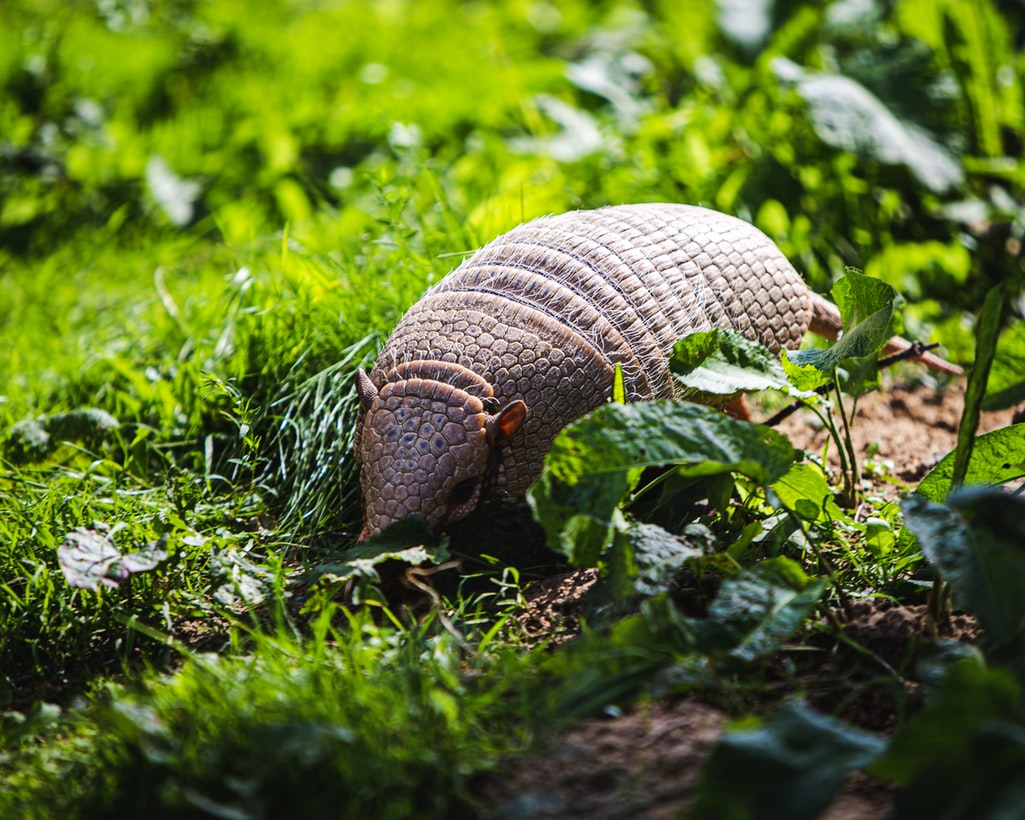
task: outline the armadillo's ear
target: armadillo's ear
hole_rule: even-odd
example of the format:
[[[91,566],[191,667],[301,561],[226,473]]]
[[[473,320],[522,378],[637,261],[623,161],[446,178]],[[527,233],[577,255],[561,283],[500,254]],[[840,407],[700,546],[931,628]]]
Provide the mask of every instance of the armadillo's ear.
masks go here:
[[[526,419],[528,414],[527,405],[521,400],[517,400],[510,403],[496,414],[488,418],[487,427],[489,437],[493,443],[501,443],[510,438],[519,430]]]
[[[366,372],[362,369],[357,369],[355,379],[357,392],[359,397],[360,407],[364,413],[368,410],[378,394],[378,390],[372,382]]]

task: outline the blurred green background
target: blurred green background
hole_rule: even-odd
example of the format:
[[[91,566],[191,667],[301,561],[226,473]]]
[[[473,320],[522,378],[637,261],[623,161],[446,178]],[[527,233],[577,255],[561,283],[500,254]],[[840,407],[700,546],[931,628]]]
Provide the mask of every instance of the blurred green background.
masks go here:
[[[1022,178],[1021,4],[948,0],[801,2],[746,0],[690,2],[287,2],[153,2],[9,0],[0,7],[0,254],[6,271],[77,245],[70,266],[88,265],[93,245],[135,248],[180,236],[235,248],[289,225],[289,234],[324,252],[351,252],[396,230],[444,233],[430,252],[460,252],[538,214],[625,201],[664,200],[701,203],[750,218],[771,234],[817,287],[825,286],[843,264],[859,265],[894,283],[911,298],[970,304],[986,284],[963,288],[971,273],[994,277],[976,257],[997,222],[1011,222],[1017,240]]]

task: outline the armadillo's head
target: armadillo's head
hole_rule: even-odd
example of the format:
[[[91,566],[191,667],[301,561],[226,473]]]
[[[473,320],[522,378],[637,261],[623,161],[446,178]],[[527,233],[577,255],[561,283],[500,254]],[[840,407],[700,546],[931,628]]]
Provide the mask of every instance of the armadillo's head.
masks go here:
[[[408,515],[420,515],[435,531],[467,516],[478,505],[502,444],[518,431],[526,417],[526,404],[516,400],[499,410],[491,387],[480,376],[458,365],[435,362],[411,362],[399,365],[388,374],[389,381],[378,390],[364,371],[357,371],[357,386],[361,407],[361,421],[356,432],[355,453],[359,464],[364,513],[361,541]]]

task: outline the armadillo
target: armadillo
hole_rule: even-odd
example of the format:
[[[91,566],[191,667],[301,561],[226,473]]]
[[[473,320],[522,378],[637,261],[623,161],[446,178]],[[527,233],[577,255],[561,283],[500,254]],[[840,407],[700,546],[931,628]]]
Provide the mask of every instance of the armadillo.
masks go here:
[[[370,374],[356,372],[360,411],[354,444],[364,505],[362,540],[407,515],[420,515],[436,530],[466,517],[486,495],[521,496],[538,477],[554,438],[566,425],[608,400],[619,364],[630,401],[675,397],[668,361],[674,343],[692,332],[714,328],[732,329],[776,352],[797,347],[808,328],[834,336],[840,325],[836,307],[810,291],[785,256],[764,233],[740,219],[705,208],[676,204],[637,204],[571,212],[530,221],[490,242],[446,276],[406,313],[385,344]]]

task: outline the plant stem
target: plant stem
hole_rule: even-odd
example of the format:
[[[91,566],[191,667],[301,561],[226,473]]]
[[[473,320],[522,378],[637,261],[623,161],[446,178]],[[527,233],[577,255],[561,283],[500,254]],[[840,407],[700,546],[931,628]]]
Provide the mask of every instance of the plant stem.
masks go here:
[[[829,578],[836,593],[846,620],[850,621],[850,602],[848,597],[840,584],[837,570],[818,544],[811,536],[810,530],[806,525],[806,523],[797,512],[781,501],[777,496],[776,501],[800,530],[809,549],[814,554],[820,568]],[[828,607],[824,607],[827,619],[831,622],[838,632],[842,631],[836,621],[835,614]]]
[[[859,484],[859,475],[857,461],[857,456],[852,437],[852,423],[854,411],[854,407],[849,417],[845,409],[838,379],[834,372],[834,381],[837,407],[843,428],[843,440],[837,438],[838,449],[842,454],[846,449],[845,486],[846,506],[854,506]]]

